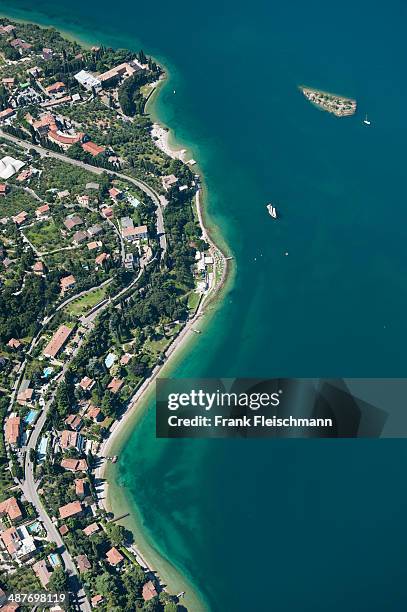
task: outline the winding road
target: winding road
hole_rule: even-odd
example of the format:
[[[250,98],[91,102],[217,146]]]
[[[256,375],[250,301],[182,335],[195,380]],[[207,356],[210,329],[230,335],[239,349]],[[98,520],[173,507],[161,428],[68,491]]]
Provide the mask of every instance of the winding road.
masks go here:
[[[51,157],[81,168],[98,175],[105,173],[130,182],[140,189],[153,200],[157,207],[156,213],[157,219],[156,227],[162,253],[162,257],[167,249],[167,243],[165,233],[163,217],[163,203],[158,193],[149,186],[143,181],[115,171],[97,167],[78,160],[73,159],[63,154],[43,148],[42,146],[33,144],[11,135],[0,129],[0,136],[23,147],[28,150],[33,149],[42,157]]]
[[[33,464],[30,457],[31,451],[36,449],[40,437],[50,408],[60,383],[63,379],[72,361],[80,349],[88,334],[84,333],[77,346],[54,382],[55,384],[52,394],[37,420],[29,438],[26,448],[24,464],[24,480],[20,485],[26,499],[33,504],[47,532],[49,540],[55,542],[63,559],[70,583],[70,590],[75,594],[76,604],[82,612],[91,612],[91,606],[79,579],[78,572],[71,556],[56,526],[52,521],[43,506],[37,490],[39,484],[35,480]],[[85,169],[94,174],[100,175],[104,172],[132,183],[150,197],[156,205],[157,231],[161,249],[161,258],[165,254],[167,247],[163,217],[163,202],[155,191],[142,181],[118,172],[106,170],[46,149],[38,145],[34,145],[4,132],[0,129],[0,136],[23,147],[28,150],[33,149],[37,151],[41,157],[49,156]],[[27,363],[27,359],[37,344],[46,327],[57,313],[71,302],[97,288],[93,287],[76,295],[72,296],[60,304],[53,313],[44,318],[41,324],[41,328],[32,340],[20,369],[10,398],[9,411],[10,411],[20,388]],[[94,321],[101,312],[127,292],[138,282],[146,266],[154,260],[145,256],[140,263],[140,271],[130,284],[122,289],[112,298],[103,300],[80,319],[81,325],[89,332],[94,326]],[[109,284],[112,279],[106,279],[99,287]],[[121,238],[122,259],[124,257],[124,244]]]

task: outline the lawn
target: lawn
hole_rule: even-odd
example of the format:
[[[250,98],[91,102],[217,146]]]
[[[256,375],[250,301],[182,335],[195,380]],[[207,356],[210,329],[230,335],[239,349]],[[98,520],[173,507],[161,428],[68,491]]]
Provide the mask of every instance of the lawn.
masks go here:
[[[67,241],[62,236],[59,228],[52,219],[34,225],[25,229],[24,232],[29,241],[38,249],[41,251],[48,251],[63,247],[67,245]]]
[[[107,288],[108,287],[104,286],[93,291],[75,300],[69,304],[66,308],[67,312],[72,315],[80,317],[94,306],[100,302],[105,297]]]
[[[199,303],[200,298],[200,294],[196,293],[195,291],[191,291],[188,296],[188,302],[187,300],[188,308],[188,309],[194,312],[196,309]]]

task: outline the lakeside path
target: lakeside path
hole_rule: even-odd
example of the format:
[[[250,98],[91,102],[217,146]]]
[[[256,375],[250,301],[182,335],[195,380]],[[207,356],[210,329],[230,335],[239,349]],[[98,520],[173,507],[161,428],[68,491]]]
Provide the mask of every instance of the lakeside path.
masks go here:
[[[211,250],[216,251],[215,260],[217,266],[221,265],[222,267],[219,280],[211,288],[201,301],[193,317],[187,321],[185,325],[167,349],[165,353],[165,359],[162,364],[156,365],[149,377],[145,380],[130,399],[126,410],[123,414],[120,420],[115,421],[112,426],[108,437],[101,445],[99,453],[100,458],[109,456],[111,449],[120,436],[133,412],[141,402],[144,397],[149,391],[151,386],[164,367],[168,366],[170,360],[186,343],[190,339],[192,334],[197,334],[194,330],[197,323],[204,315],[207,305],[225,284],[228,274],[228,260],[210,238],[204,225],[203,218],[200,190],[198,190],[196,196],[196,208],[204,239],[209,243]],[[97,476],[103,479],[104,471],[104,466],[98,468]]]

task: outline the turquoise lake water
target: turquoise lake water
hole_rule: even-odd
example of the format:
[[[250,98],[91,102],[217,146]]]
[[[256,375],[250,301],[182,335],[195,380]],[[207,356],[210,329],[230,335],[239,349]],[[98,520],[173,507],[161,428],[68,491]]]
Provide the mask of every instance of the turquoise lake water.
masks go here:
[[[3,12],[57,25],[95,42],[140,48],[164,60],[171,70],[171,81],[157,102],[156,111],[200,162],[209,190],[208,211],[227,241],[236,259],[237,277],[231,293],[174,375],[181,376],[404,376],[406,372],[405,340],[407,336],[406,167],[407,120],[406,41],[406,4],[393,0],[384,3],[343,0],[340,6],[320,0],[281,2],[268,1],[145,3],[120,0],[63,3],[37,0],[34,13],[27,1],[2,2]],[[407,446],[405,440],[289,441],[157,441],[154,436],[154,413],[147,412],[119,458],[120,482],[141,512],[146,531],[159,550],[192,579],[214,612],[258,610],[317,612],[400,612],[406,608],[407,548],[406,520],[407,502]],[[354,118],[337,119],[310,106],[296,88],[301,83],[357,98],[360,111]],[[282,220],[275,224],[266,214],[265,205],[270,199],[277,204]],[[361,123],[366,112],[373,124],[369,129]]]

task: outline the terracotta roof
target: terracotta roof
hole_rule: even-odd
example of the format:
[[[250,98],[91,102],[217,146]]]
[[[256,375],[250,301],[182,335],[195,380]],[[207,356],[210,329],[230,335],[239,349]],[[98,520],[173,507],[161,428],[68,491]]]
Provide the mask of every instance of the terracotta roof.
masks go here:
[[[75,414],[70,414],[65,420],[65,424],[69,425],[72,429],[79,430],[82,424],[82,420],[79,415]]]
[[[13,221],[18,225],[21,225],[26,219],[28,215],[29,214],[25,211],[21,211],[21,212],[14,216],[12,216]]]
[[[122,235],[125,237],[131,236],[135,236],[148,233],[148,229],[147,226],[143,225],[143,226],[130,227],[126,227],[122,229]]]
[[[19,506],[17,499],[14,496],[0,503],[0,516],[7,514],[10,520],[20,520],[22,517],[22,513]]]
[[[18,339],[12,338],[7,342],[7,346],[8,346],[11,348],[19,348],[22,344]]]
[[[88,558],[85,554],[81,554],[76,557],[76,562],[80,573],[82,573],[91,569],[91,564]]]
[[[92,388],[95,383],[95,381],[87,376],[84,376],[78,385],[85,391]]]
[[[28,388],[23,391],[20,391],[17,396],[17,399],[18,403],[24,403],[29,402],[32,398],[34,390],[32,388]]]
[[[61,467],[70,471],[86,471],[88,468],[86,460],[84,459],[65,458],[61,462]]]
[[[100,529],[99,525],[95,522],[83,529],[83,533],[84,532],[86,536],[89,536],[96,532],[100,530]]]
[[[104,597],[100,594],[95,594],[91,599],[91,603],[92,607],[95,607],[104,600]]]
[[[64,144],[70,146],[82,140],[85,134],[81,133],[72,135],[66,134],[62,134],[54,130],[49,132],[48,137],[51,140],[60,144]]]
[[[0,533],[0,537],[6,547],[9,554],[13,555],[18,549],[18,545],[21,539],[15,527],[11,527]]]
[[[32,567],[35,573],[40,581],[42,586],[46,587],[50,580],[52,572],[49,571],[47,567],[46,563],[44,559],[42,559],[34,563]]]
[[[97,418],[101,413],[101,412],[100,408],[96,407],[97,406],[90,405],[86,413],[86,417],[91,419],[96,420]]]
[[[37,261],[32,267],[33,271],[36,272],[43,272],[44,270],[44,266],[42,262],[41,261]]]
[[[116,394],[120,389],[122,386],[124,381],[120,379],[116,378],[113,378],[109,384],[107,388],[112,391],[112,393]]]
[[[114,199],[118,197],[118,196],[122,194],[122,191],[118,190],[118,189],[114,187],[110,189],[109,188],[109,193],[110,197]]]
[[[68,525],[64,524],[59,527],[59,531],[61,535],[66,535],[69,531]]]
[[[100,254],[95,258],[95,263],[98,265],[102,264],[109,256],[107,253],[104,252]]]
[[[87,246],[89,250],[93,250],[98,248],[102,243],[99,241],[93,241],[89,243],[88,242]]]
[[[142,590],[143,600],[147,601],[151,599],[156,596],[157,596],[157,592],[153,582],[149,581],[150,582],[145,583]]]
[[[105,151],[105,147],[97,145],[98,144],[91,142],[93,141],[89,141],[82,144],[83,151],[84,150],[94,156],[96,156],[104,152]]]
[[[62,82],[60,81],[50,85],[45,88],[48,93],[53,93],[54,91],[58,91],[65,88],[65,84]]]
[[[101,214],[107,218],[113,216],[113,209],[110,207],[103,207],[100,212],[101,212]]]
[[[75,479],[75,491],[76,495],[80,496],[84,496],[85,492],[85,487],[86,479],[84,478],[80,478],[82,479]]]
[[[39,216],[46,212],[48,212],[50,209],[49,205],[47,204],[41,206],[36,209],[36,215]]]
[[[124,558],[118,550],[114,547],[113,547],[107,552],[106,557],[110,565],[115,566],[122,562]]]
[[[61,519],[65,519],[80,514],[82,511],[82,505],[80,501],[74,501],[59,507],[59,515]]]
[[[125,62],[115,67],[114,67],[103,73],[98,75],[98,79],[102,82],[110,80],[110,79],[125,75],[130,76],[136,72],[136,68],[128,62]]]
[[[75,215],[68,217],[63,222],[65,226],[68,230],[73,229],[76,225],[80,225],[83,224],[83,220],[79,216]],[[67,193],[69,196],[69,191]],[[59,192],[62,193],[64,192]]]
[[[0,112],[0,119],[4,119],[8,117],[13,115],[15,112],[15,110],[11,108],[8,108]]]
[[[55,333],[50,341],[43,351],[43,354],[48,357],[55,357],[68,339],[72,332],[72,329],[62,324]]]
[[[127,365],[131,359],[133,355],[129,354],[130,353],[125,353],[120,359],[120,364],[123,365]]]
[[[73,275],[69,275],[69,276],[61,278],[60,280],[60,284],[62,291],[65,291],[76,283],[76,280],[74,276]]]
[[[77,446],[78,442],[78,438],[79,434],[75,431],[67,430],[65,430],[61,432],[60,439],[60,443],[61,449],[74,448]]]
[[[88,237],[86,233],[84,231],[80,230],[79,230],[75,232],[72,237],[73,241],[79,244],[80,243],[84,241]]]
[[[7,417],[5,425],[5,437],[6,441],[10,444],[17,444],[20,434],[20,428],[21,420],[19,416],[15,416],[13,417]]]

